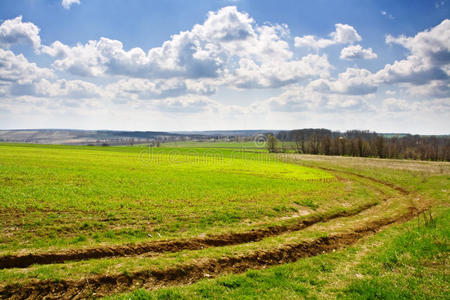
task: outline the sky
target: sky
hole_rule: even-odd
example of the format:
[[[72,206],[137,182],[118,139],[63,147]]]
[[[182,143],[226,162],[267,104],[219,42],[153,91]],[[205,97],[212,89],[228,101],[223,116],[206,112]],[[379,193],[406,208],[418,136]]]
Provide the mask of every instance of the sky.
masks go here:
[[[128,0],[0,0],[0,129],[57,128],[167,131],[323,128],[342,131],[351,129],[426,134],[450,134],[450,0],[315,0],[208,0]]]

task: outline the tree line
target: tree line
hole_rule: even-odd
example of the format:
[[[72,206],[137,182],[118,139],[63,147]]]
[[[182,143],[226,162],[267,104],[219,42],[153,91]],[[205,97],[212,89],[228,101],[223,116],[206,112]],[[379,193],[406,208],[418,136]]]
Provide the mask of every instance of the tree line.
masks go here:
[[[406,134],[397,135],[379,134],[375,132],[355,130],[346,131],[346,132],[333,131],[326,129],[298,129],[300,130],[282,131],[275,135],[269,135],[267,146],[269,152],[281,152],[294,151],[298,153],[348,156],[363,157],[372,157],[402,159],[428,160],[437,161],[450,161],[450,136],[426,136]]]

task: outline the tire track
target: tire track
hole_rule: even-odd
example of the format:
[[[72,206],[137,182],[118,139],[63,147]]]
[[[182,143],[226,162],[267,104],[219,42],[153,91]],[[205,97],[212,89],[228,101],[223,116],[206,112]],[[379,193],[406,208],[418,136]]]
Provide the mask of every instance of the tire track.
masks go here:
[[[177,252],[184,250],[198,250],[211,247],[227,246],[259,241],[265,238],[279,235],[284,233],[298,231],[320,222],[326,222],[338,218],[356,215],[372,207],[376,206],[379,202],[371,202],[345,212],[339,212],[331,214],[327,216],[314,216],[303,220],[297,223],[290,225],[273,226],[266,229],[255,229],[250,231],[239,233],[230,233],[202,238],[198,238],[149,242],[144,243],[82,249],[66,250],[57,252],[37,253],[32,253],[17,255],[7,255],[0,257],[0,269],[15,268],[25,268],[35,264],[51,264],[62,263],[68,261],[76,261],[92,259],[133,256],[149,253],[154,253]]]
[[[103,275],[93,276],[80,280],[66,280],[54,281],[48,280],[31,282],[24,284],[12,284],[0,288],[0,297],[15,299],[34,299],[38,298],[53,299],[65,299],[97,297],[128,291],[141,287],[149,289],[154,289],[164,286],[170,286],[184,284],[190,284],[206,277],[214,277],[228,273],[241,273],[249,269],[259,269],[270,266],[293,262],[305,257],[314,256],[351,245],[360,239],[394,223],[406,221],[416,216],[426,209],[419,210],[411,206],[408,212],[396,217],[385,218],[369,222],[346,233],[336,234],[301,243],[284,245],[275,249],[256,251],[249,254],[233,257],[225,257],[217,259],[208,259],[200,263],[179,265],[163,270],[146,270],[128,274]]]
[[[310,166],[311,168],[315,168],[331,172],[337,173],[341,173],[354,176],[374,182],[380,184],[387,186],[391,188],[404,195],[408,195],[412,193],[411,192],[401,187],[386,181],[381,180],[368,176],[348,171],[329,168],[316,166]]]

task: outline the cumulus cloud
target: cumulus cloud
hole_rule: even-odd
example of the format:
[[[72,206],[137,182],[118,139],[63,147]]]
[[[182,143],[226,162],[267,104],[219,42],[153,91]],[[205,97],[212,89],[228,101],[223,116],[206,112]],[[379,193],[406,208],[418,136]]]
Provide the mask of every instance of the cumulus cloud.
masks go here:
[[[172,97],[176,97],[189,94],[194,95],[210,95],[215,92],[215,89],[201,81],[185,80],[174,78],[166,80],[153,80],[133,78],[118,80],[120,81],[107,85],[105,89],[106,93],[111,97],[130,99],[152,100]]]
[[[17,96],[28,95],[39,97],[57,97],[83,98],[97,96],[99,95],[99,89],[94,84],[79,80],[71,80],[59,79],[55,80],[56,76],[51,69],[39,67],[34,63],[28,61],[22,54],[16,55],[11,51],[0,49],[0,86],[4,96],[9,95]]]
[[[39,30],[33,23],[23,23],[21,17],[6,21],[0,27],[0,98],[5,99],[25,99],[46,105],[54,103],[76,106],[83,102],[113,101],[115,105],[123,105],[131,109],[142,107],[165,113],[184,113],[214,112],[218,114],[250,113],[262,109],[266,114],[272,111],[293,112],[309,111],[313,112],[374,111],[373,100],[380,84],[396,91],[399,87],[415,100],[419,97],[436,98],[423,102],[392,98],[393,94],[388,90],[385,97],[391,97],[379,104],[379,108],[387,112],[428,110],[427,105],[433,105],[443,111],[448,110],[450,87],[450,58],[449,43],[450,21],[446,20],[437,26],[413,36],[386,37],[387,44],[398,44],[408,50],[407,58],[387,65],[376,73],[355,67],[335,73],[327,55],[310,54],[298,58],[289,46],[290,35],[288,25],[270,24],[259,25],[249,15],[230,6],[208,14],[204,22],[172,36],[160,46],[145,51],[140,48],[125,49],[122,42],[104,37],[83,44],[69,45],[56,41],[50,45],[40,45]],[[375,59],[378,55],[370,48],[364,48],[357,43],[362,39],[354,27],[344,24],[335,24],[336,30],[326,38],[311,36],[295,37],[295,46],[318,49],[338,44],[347,46],[340,51],[340,59]],[[277,89],[281,94],[245,107],[236,107],[215,101],[210,97],[223,88],[244,89]],[[51,68],[42,68],[29,61],[22,54],[16,55],[8,48],[19,43],[31,45],[35,49],[54,58]],[[68,74],[78,76],[86,80],[74,80],[64,79]]]
[[[0,83],[8,83],[27,84],[33,82],[42,78],[50,78],[54,77],[53,71],[47,68],[40,68],[34,63],[29,62],[23,54],[16,55],[10,50],[0,49]]]
[[[180,113],[197,113],[207,111],[216,111],[220,105],[215,101],[203,96],[181,96],[183,97],[169,98],[160,101],[156,103],[157,108],[161,111],[167,112]]]
[[[30,45],[37,51],[39,50],[41,43],[39,33],[39,28],[31,22],[22,22],[22,16],[19,16],[13,19],[5,20],[0,26],[0,47],[5,49],[9,49],[11,45],[20,44],[26,44]]]
[[[296,86],[292,86],[284,91],[281,95],[270,98],[261,104],[266,106],[271,110],[275,111],[290,112],[313,111],[329,112],[336,111],[362,111],[373,110],[373,105],[371,105],[369,101],[373,96],[369,95],[346,95],[322,93],[314,89],[314,87],[310,85],[306,86]]]
[[[400,112],[413,110],[411,103],[403,99],[393,98],[387,98],[383,100],[382,106],[383,110],[390,112]]]
[[[249,59],[241,59],[238,66],[228,78],[230,85],[240,88],[269,88],[279,87],[317,77],[328,77],[331,66],[326,55],[319,56],[310,54],[299,60],[291,61],[268,61],[260,65]]]
[[[398,113],[405,112],[417,112],[421,113],[428,112],[434,112],[446,113],[450,112],[450,103],[449,99],[434,99],[430,101],[412,101],[403,99],[395,98],[388,98],[383,100],[382,105],[382,110],[386,112]]]
[[[56,69],[80,76],[94,76],[117,75],[151,79],[174,78],[194,79],[205,78],[215,78],[218,83],[235,85],[240,88],[267,87],[276,87],[291,83],[306,77],[315,76],[322,76],[327,73],[330,66],[326,57],[313,56],[295,59],[286,39],[290,34],[286,25],[270,24],[258,25],[248,14],[238,11],[236,7],[231,6],[209,13],[204,23],[195,25],[191,30],[174,35],[160,47],[150,49],[147,53],[140,48],[124,50],[122,42],[105,38],[72,47],[65,45],[58,41],[49,46],[44,46],[42,52],[57,58],[53,65]],[[338,41],[349,39],[347,35],[339,30],[334,38]]]
[[[381,70],[377,74],[377,79],[384,83],[392,83],[407,82],[415,84],[424,84],[432,80],[449,80],[448,68],[450,63],[450,20],[446,19],[441,23],[430,30],[426,30],[417,34],[413,37],[400,36],[398,37],[393,37],[389,35],[386,38],[386,43],[391,44],[398,44],[409,50],[410,53],[406,59],[394,62],[393,64],[388,64]]]
[[[318,38],[312,35],[306,35],[302,37],[295,37],[294,41],[296,47],[307,47],[315,49],[325,48],[337,44],[351,44],[362,40],[361,36],[358,33],[355,28],[350,25],[346,24],[335,24],[335,31],[331,33],[329,39]]]
[[[345,72],[339,73],[337,79],[319,79],[311,82],[309,86],[315,91],[323,93],[330,93],[352,95],[363,95],[375,93],[377,90],[377,85],[375,82],[373,74],[369,71],[365,69],[352,68],[348,68]]]
[[[415,96],[419,96],[431,98],[448,98],[450,102],[450,81],[440,80],[433,80],[426,84],[422,85],[418,85],[408,84],[407,89],[408,94]]]
[[[153,78],[165,78],[179,76],[189,78],[217,77],[220,70],[224,65],[227,57],[234,54],[238,55],[243,53],[250,55],[251,51],[245,51],[246,47],[251,45],[249,41],[257,39],[257,34],[252,25],[254,21],[246,14],[238,12],[235,7],[227,7],[215,12],[210,12],[206,21],[202,24],[195,25],[191,31],[187,31],[174,35],[160,47],[152,48],[146,53],[140,48],[136,48],[126,51],[120,41],[102,38],[98,41],[90,41],[84,45],[79,44],[74,47],[68,47],[59,42],[53,43],[50,47],[46,47],[43,51],[48,54],[60,58],[54,64],[57,69],[69,71],[71,73],[84,76],[97,76],[106,74]],[[277,47],[276,40],[270,48]],[[257,49],[253,48],[253,54]]]
[[[52,97],[75,99],[96,97],[101,96],[100,89],[95,84],[80,80],[70,80],[60,79],[55,81],[51,81],[46,79],[39,79],[39,80],[26,84],[12,84],[10,90],[10,94],[14,96],[19,96],[28,95],[36,97],[47,97],[54,98]]]
[[[342,59],[348,60],[357,59],[375,59],[377,58],[377,54],[373,52],[372,48],[365,49],[363,48],[359,45],[351,45],[347,47],[346,47],[341,50],[340,57]]]
[[[78,5],[80,4],[80,0],[62,0],[61,3],[61,4],[65,9],[69,10],[73,4],[78,4]]]

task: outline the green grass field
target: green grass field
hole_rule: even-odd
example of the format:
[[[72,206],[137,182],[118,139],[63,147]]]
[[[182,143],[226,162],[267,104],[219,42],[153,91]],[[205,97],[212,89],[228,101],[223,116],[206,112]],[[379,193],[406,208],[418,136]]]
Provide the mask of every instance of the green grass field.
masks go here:
[[[27,289],[33,290],[36,297],[48,296],[44,283],[53,285],[51,296],[80,294],[89,297],[107,296],[124,299],[251,298],[374,298],[444,298],[448,292],[448,218],[450,163],[439,163],[297,155],[276,155],[228,144],[217,146],[192,144],[165,145],[159,148],[131,147],[56,146],[0,143],[0,263],[29,255],[50,257],[43,263],[31,263],[25,267],[12,264],[0,270],[0,294],[4,297],[12,290],[25,297]],[[104,251],[107,255],[79,257],[83,251],[92,253]],[[54,257],[63,253],[67,256],[59,262]],[[156,244],[162,249],[141,250]],[[127,254],[128,247],[140,253]],[[326,243],[313,244],[320,239],[327,239]],[[422,211],[431,208],[431,217]],[[262,235],[252,240],[251,235],[256,233]],[[175,244],[176,250],[164,249]],[[179,246],[190,241],[189,246]]]
[[[0,209],[4,217],[4,229],[14,228],[14,235],[3,230],[0,247],[1,252],[26,248],[45,248],[51,246],[77,246],[105,242],[109,243],[148,240],[148,234],[168,236],[188,236],[196,234],[214,232],[242,226],[242,222],[257,222],[266,218],[275,218],[296,212],[304,201],[315,207],[321,204],[325,194],[337,196],[344,193],[339,183],[330,181],[324,184],[323,180],[333,179],[332,175],[323,171],[265,159],[261,156],[246,153],[244,158],[240,153],[224,150],[209,152],[166,148],[157,150],[132,147],[127,148],[61,147],[10,145],[2,144],[0,148]],[[322,190],[324,185],[328,187],[326,191]]]

